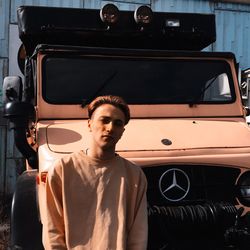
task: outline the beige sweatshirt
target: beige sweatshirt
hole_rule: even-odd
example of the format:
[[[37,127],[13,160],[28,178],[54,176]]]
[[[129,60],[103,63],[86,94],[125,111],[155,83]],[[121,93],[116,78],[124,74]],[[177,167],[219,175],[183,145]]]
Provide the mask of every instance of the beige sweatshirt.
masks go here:
[[[72,154],[56,162],[53,168],[49,171],[46,184],[46,202],[47,218],[44,222],[43,229],[43,242],[46,250],[52,249],[97,250],[145,250],[147,247],[147,211],[146,192],[147,184],[146,179],[141,169],[118,155],[110,161],[102,161],[88,157],[82,150],[80,152]]]

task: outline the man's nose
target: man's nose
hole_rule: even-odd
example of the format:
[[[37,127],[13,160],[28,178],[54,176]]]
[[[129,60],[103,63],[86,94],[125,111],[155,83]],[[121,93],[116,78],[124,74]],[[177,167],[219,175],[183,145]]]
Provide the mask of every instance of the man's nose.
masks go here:
[[[114,125],[112,121],[111,121],[107,124],[106,128],[108,131],[112,131],[114,127]]]

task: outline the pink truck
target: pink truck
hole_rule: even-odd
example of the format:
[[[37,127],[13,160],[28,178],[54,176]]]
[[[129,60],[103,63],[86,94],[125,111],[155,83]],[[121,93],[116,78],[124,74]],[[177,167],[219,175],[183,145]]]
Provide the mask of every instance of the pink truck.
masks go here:
[[[24,80],[17,76],[5,77],[3,86],[5,107],[4,112],[14,132],[16,145],[25,158],[27,163],[18,179],[13,199],[11,218],[11,241],[13,249],[42,249],[41,232],[44,215],[43,201],[46,173],[56,159],[85,147],[88,143],[87,116],[86,105],[98,95],[111,94],[122,96],[129,104],[131,111],[131,120],[126,129],[125,134],[117,146],[117,153],[136,163],[143,169],[148,181],[147,197],[148,201],[149,232],[148,249],[193,250],[250,249],[250,130],[246,122],[247,109],[243,106],[238,78],[238,70],[234,54],[227,52],[207,52],[201,51],[216,40],[215,23],[215,16],[211,14],[165,13],[156,13],[146,6],[142,6],[134,11],[121,11],[115,5],[108,4],[99,10],[22,6],[17,10],[19,35],[23,43],[20,61],[23,61]]]

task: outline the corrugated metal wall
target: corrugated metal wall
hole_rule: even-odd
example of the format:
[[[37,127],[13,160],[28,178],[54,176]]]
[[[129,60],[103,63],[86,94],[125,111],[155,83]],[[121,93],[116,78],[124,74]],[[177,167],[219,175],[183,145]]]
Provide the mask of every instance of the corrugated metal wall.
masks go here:
[[[153,0],[152,3],[152,9],[156,11],[171,12],[181,12],[208,13],[212,13],[213,11],[213,5],[210,1],[198,0]]]
[[[6,161],[6,139],[7,129],[6,122],[2,117],[2,112],[1,108],[2,104],[2,80],[8,73],[8,67],[7,69],[8,61],[8,33],[9,15],[10,5],[9,1],[4,0],[0,0],[0,117],[0,171],[0,195],[4,192],[5,186],[6,175],[5,171]]]
[[[250,51],[248,45],[250,38],[249,26],[250,24],[250,5],[226,3],[220,3],[216,1],[200,0],[121,0],[113,1],[91,0],[0,0],[0,82],[2,83],[2,78],[8,74],[8,69],[9,43],[8,39],[10,32],[10,28],[9,24],[16,24],[16,10],[18,6],[23,5],[51,6],[58,7],[87,8],[100,9],[104,4],[112,2],[116,4],[120,9],[127,10],[133,10],[138,6],[144,4],[150,5],[153,11],[172,12],[216,13],[217,35],[217,39],[216,43],[206,49],[216,51],[231,51],[235,53],[236,57],[240,64],[241,68],[246,68],[250,67]],[[0,192],[13,193],[15,186],[16,178],[23,164],[21,156],[14,145],[13,134],[7,130],[6,121],[0,117]],[[2,105],[1,100],[1,86],[0,89],[0,109]]]
[[[236,56],[237,60],[240,64],[241,68],[244,69],[250,67],[250,52],[249,48],[250,34],[250,5],[228,4],[216,3],[215,6],[216,21],[217,29],[217,40],[214,46],[214,51],[232,51]]]
[[[4,192],[3,191],[5,187],[5,182],[6,178],[4,177],[6,176],[5,169],[6,171],[5,167],[6,163],[5,162],[5,152],[6,146],[5,148],[6,140],[6,126],[4,126],[0,125],[0,158],[0,188],[1,192],[0,194]]]

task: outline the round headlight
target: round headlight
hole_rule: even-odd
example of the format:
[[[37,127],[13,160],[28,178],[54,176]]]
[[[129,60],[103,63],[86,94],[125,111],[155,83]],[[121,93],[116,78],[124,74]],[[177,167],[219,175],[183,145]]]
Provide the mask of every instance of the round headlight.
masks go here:
[[[108,4],[104,5],[102,9],[100,11],[100,17],[103,22],[108,24],[110,24],[108,25],[113,24],[117,22],[119,17],[119,9],[113,4]]]
[[[153,13],[150,7],[146,6],[141,6],[137,8],[134,13],[134,18],[136,22],[137,23],[142,25],[146,25],[151,23],[153,18]]]
[[[247,171],[242,174],[238,180],[237,185],[237,196],[240,202],[244,205],[250,207],[250,171]]]

